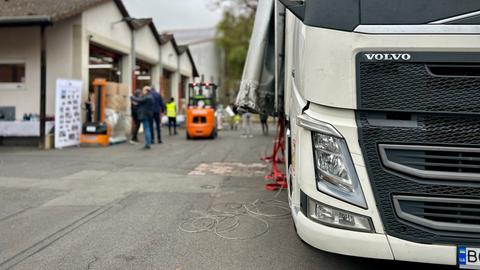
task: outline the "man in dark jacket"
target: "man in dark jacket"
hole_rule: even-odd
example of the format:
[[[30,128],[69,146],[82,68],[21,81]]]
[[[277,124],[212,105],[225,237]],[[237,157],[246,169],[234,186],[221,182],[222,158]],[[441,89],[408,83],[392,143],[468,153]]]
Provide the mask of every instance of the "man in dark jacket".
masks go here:
[[[165,107],[163,99],[159,92],[152,86],[150,93],[153,99],[153,117],[151,120],[151,127],[152,144],[155,138],[154,133],[154,127],[153,129],[154,123],[156,126],[157,140],[160,145],[162,143],[161,134],[161,114],[165,111]]]
[[[145,144],[144,149],[150,149],[152,143],[151,130],[150,122],[153,116],[153,99],[149,92],[150,92],[150,87],[143,87],[142,96],[138,97],[132,96],[131,98],[132,102],[137,102],[137,119],[143,124],[145,140]]]
[[[138,119],[137,109],[138,105],[138,103],[132,100],[131,103],[131,114],[133,123],[132,128],[132,138],[130,142],[132,144],[138,144],[138,131],[140,127],[141,123]],[[137,89],[134,96],[136,97],[140,97],[141,95],[141,90],[139,89]]]

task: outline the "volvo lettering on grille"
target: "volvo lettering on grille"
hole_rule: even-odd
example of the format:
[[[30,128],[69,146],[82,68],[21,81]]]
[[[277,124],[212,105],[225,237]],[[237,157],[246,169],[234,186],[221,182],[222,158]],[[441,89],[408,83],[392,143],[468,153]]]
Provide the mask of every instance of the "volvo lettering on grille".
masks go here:
[[[395,61],[402,60],[407,61],[412,59],[411,55],[407,53],[366,53],[365,56],[368,60],[385,61]]]

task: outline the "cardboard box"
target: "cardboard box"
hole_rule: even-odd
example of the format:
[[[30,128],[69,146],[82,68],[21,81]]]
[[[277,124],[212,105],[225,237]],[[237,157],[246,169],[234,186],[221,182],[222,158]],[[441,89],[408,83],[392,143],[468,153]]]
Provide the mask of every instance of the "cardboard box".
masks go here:
[[[118,96],[117,94],[111,95],[113,94],[106,94],[105,98],[107,103],[108,100],[111,100]]]
[[[111,109],[117,112],[122,112],[126,111],[127,107],[127,98],[119,95],[108,95],[106,99],[106,108]]]
[[[117,99],[117,103],[118,107],[117,108],[119,112],[126,112],[127,110],[127,97],[122,96],[118,96]]]
[[[129,87],[127,84],[118,84],[118,94],[125,97],[128,97],[130,92]]]
[[[106,85],[106,94],[109,95],[118,95],[119,84],[114,82],[107,82]]]

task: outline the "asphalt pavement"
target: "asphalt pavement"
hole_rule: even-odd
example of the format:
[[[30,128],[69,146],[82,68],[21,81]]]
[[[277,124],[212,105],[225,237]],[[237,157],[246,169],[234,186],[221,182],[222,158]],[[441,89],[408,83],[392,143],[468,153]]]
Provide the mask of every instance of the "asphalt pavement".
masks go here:
[[[240,138],[240,131],[221,131],[217,140],[186,140],[183,129],[177,136],[164,136],[164,143],[149,150],[140,150],[141,145],[120,144],[106,148],[70,148],[61,150],[43,151],[31,148],[0,147],[0,269],[169,269],[173,270],[220,269],[405,269],[456,269],[447,267],[356,258],[332,254],[317,250],[302,242],[296,235],[286,208],[287,197],[285,191],[278,193],[265,190],[263,177],[271,168],[258,159],[271,152],[274,136],[262,136],[257,128],[253,138]]]

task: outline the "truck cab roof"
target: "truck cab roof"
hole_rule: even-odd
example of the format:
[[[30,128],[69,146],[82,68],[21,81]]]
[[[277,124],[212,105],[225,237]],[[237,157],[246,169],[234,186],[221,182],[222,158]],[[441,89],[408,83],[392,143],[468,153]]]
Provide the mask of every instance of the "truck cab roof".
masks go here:
[[[480,1],[476,0],[367,0],[310,0],[298,1],[280,0],[283,4],[307,25],[315,27],[319,27],[347,31],[353,31],[358,25],[417,25],[433,23],[456,24],[480,24]]]

